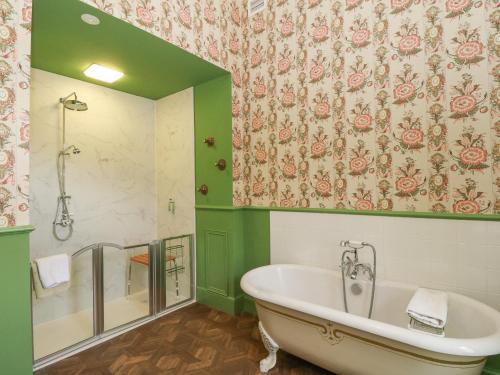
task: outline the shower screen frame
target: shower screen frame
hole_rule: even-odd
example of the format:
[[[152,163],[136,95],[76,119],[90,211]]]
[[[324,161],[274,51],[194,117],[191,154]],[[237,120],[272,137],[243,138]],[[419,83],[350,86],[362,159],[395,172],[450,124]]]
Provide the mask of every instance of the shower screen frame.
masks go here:
[[[194,277],[195,273],[194,234],[185,234],[153,241],[149,243],[127,246],[122,246],[112,243],[98,243],[84,247],[73,254],[73,259],[91,250],[92,254],[93,320],[93,336],[36,360],[33,357],[34,370],[41,368],[47,364],[55,362],[96,343],[115,336],[143,324],[154,320],[185,305],[193,303],[195,299]],[[133,249],[148,246],[149,263],[148,268],[148,287],[149,313],[145,316],[106,330],[104,323],[105,310],[104,289],[104,253],[106,248],[115,249],[126,252]],[[187,238],[189,246],[190,288],[190,297],[171,305],[167,306],[166,293],[166,241],[180,239]]]

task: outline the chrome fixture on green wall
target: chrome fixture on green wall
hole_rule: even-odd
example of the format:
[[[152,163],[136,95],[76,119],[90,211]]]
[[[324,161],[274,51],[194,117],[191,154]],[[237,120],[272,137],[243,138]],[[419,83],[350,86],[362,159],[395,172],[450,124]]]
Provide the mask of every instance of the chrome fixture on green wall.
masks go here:
[[[195,140],[195,174],[196,186],[207,185],[209,194],[196,193],[196,204],[221,205],[232,206],[232,165],[228,162],[226,168],[220,172],[213,167],[214,161],[219,159],[232,160],[232,124],[231,101],[231,77],[228,75],[215,79],[194,87]]]

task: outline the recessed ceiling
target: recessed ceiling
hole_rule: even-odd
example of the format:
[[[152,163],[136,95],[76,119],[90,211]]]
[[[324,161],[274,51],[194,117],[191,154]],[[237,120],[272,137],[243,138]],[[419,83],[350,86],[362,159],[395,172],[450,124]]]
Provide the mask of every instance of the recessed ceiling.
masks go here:
[[[229,73],[208,62],[126,22],[98,10],[77,0],[33,0],[33,22],[31,66],[36,68],[151,99],[158,99],[187,88]],[[109,84],[86,77],[82,72],[93,64],[102,65],[124,73],[123,77],[114,83]],[[81,20],[82,13],[99,17],[100,25],[89,25]]]

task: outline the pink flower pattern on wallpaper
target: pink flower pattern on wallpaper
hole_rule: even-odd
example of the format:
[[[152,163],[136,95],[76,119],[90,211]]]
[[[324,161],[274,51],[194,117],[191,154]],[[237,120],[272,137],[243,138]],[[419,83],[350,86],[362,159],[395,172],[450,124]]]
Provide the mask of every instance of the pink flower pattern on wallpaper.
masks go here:
[[[414,0],[320,0],[296,1],[268,0],[266,11],[248,19],[244,0],[82,0],[84,2],[147,31],[232,72],[233,158],[233,201],[236,206],[243,205],[425,211],[466,213],[500,213],[500,31],[500,9],[494,0],[446,0],[441,2]],[[31,13],[31,0],[0,0],[0,226],[28,224],[29,128],[29,68]]]
[[[269,0],[266,11],[250,19],[248,28],[244,30],[249,52],[258,48],[263,53],[258,64],[253,64],[252,56],[247,56],[247,77],[255,86],[244,87],[243,130],[247,137],[240,152],[243,184],[234,188],[235,199],[247,205],[311,207],[469,213],[500,213],[500,46],[500,7],[492,0],[447,0],[442,2],[414,0],[321,0],[296,2]],[[256,111],[266,121],[257,129],[252,126]],[[258,159],[253,157],[257,151],[268,157]],[[283,123],[293,124],[284,132]],[[258,180],[257,190],[250,185]]]
[[[32,9],[30,0],[16,1],[0,0],[0,116],[0,227],[29,224],[28,201],[29,153],[29,94],[31,19]]]

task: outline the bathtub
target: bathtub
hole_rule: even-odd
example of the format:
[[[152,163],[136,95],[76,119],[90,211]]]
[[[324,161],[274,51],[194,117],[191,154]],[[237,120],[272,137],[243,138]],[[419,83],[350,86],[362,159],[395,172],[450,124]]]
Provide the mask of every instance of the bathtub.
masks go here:
[[[349,284],[347,289],[350,313],[344,312],[341,273],[319,268],[297,265],[270,265],[251,270],[242,277],[241,286],[244,291],[255,299],[262,339],[270,355],[260,362],[262,373],[270,370],[276,364],[276,352],[281,349],[340,375],[480,375],[487,356],[500,353],[500,312],[473,299],[454,293],[448,293],[449,303],[448,321],[445,331],[445,338],[409,330],[406,306],[418,286],[387,281],[377,281],[372,319],[367,318],[369,283],[356,281],[358,288],[351,288],[357,295],[353,294]]]

